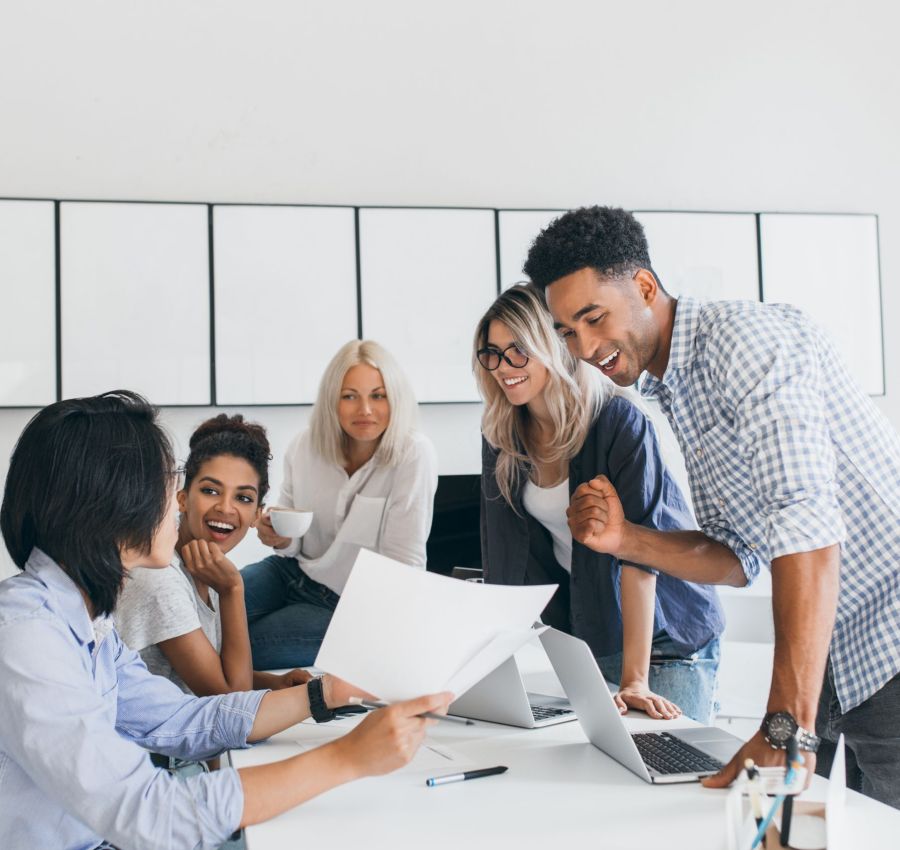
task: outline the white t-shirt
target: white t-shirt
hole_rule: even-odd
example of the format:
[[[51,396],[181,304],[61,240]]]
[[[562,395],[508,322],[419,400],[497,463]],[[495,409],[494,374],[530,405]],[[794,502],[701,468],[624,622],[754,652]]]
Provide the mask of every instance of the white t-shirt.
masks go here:
[[[436,453],[430,439],[415,431],[400,462],[393,466],[380,465],[374,457],[351,476],[340,466],[328,462],[310,446],[309,432],[303,432],[291,442],[285,458],[284,481],[278,502],[279,506],[315,512],[312,525],[306,534],[275,554],[295,557],[306,574],[338,594],[342,592],[360,548],[367,548],[411,566],[425,568],[426,542],[431,526],[434,496],[438,478]]]
[[[559,564],[571,573],[573,538],[568,525],[566,513],[570,501],[569,492],[569,481],[567,477],[563,482],[553,487],[541,488],[528,479],[523,490],[523,505],[526,511],[546,528],[552,538],[554,555]]]
[[[168,678],[187,693],[191,692],[156,644],[201,629],[217,653],[221,652],[221,621],[217,592],[209,587],[210,605],[206,604],[200,597],[192,579],[185,569],[179,556],[175,555],[171,564],[164,569],[136,568],[128,573],[114,613],[115,624],[121,638],[130,648],[139,652],[150,672]]]

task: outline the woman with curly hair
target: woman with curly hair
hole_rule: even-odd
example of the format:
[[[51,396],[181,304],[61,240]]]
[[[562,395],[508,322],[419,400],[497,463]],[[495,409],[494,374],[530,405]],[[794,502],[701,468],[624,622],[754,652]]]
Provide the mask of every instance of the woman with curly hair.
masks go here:
[[[269,442],[263,426],[245,421],[243,416],[221,414],[202,423],[190,437],[190,453],[185,465],[183,486],[177,494],[180,523],[175,555],[168,570],[139,569],[132,572],[124,585],[116,613],[117,627],[126,644],[140,653],[151,672],[170,678],[183,689],[201,696],[267,687],[275,689],[305,682],[311,677],[303,670],[293,670],[281,676],[253,671],[241,573],[226,555],[257,525],[268,489]]]

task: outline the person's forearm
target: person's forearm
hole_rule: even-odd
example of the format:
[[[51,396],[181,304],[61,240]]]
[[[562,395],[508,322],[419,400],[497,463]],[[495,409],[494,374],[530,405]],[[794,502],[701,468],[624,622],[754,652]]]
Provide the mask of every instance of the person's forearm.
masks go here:
[[[623,654],[621,680],[621,685],[648,684],[648,679],[655,606],[656,575],[630,566],[623,565],[621,572],[621,609],[623,629]]]
[[[698,531],[660,531],[626,522],[621,546],[615,554],[620,560],[649,566],[680,579],[705,584],[723,584],[741,587],[748,583],[739,559],[729,548]]]
[[[222,629],[221,657],[222,669],[229,691],[243,691],[253,689],[253,679],[252,660],[243,589],[243,584],[218,597]]]
[[[775,639],[773,674],[767,711],[787,710],[793,715],[799,724],[810,731],[814,730],[818,700],[822,686],[836,611],[839,587],[840,547],[836,545],[824,549],[784,556],[772,562],[772,590]]]
[[[252,677],[253,681],[253,690],[272,689],[280,689],[279,675],[264,671],[253,671]]]
[[[309,717],[310,711],[307,687],[302,685],[267,693],[262,699],[247,740],[251,743],[267,738],[276,733]]]
[[[244,807],[240,827],[263,822],[330,789],[359,777],[362,773],[339,740],[313,750],[282,761],[238,770],[244,794]]]

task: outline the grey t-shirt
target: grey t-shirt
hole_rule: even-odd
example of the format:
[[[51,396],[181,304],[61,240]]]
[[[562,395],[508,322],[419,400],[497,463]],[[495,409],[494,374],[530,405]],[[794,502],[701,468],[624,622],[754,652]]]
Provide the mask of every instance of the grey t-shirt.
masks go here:
[[[210,604],[206,604],[199,596],[193,581],[176,554],[170,566],[161,569],[137,568],[129,571],[114,614],[117,629],[123,641],[131,648],[138,651],[151,672],[168,678],[189,694],[190,690],[176,673],[157,644],[201,628],[217,653],[221,653],[221,623],[217,593],[209,588]]]

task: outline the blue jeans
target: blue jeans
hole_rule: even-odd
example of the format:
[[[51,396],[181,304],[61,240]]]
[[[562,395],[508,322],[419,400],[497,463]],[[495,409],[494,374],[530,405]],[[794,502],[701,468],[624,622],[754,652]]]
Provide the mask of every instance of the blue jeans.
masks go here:
[[[704,724],[710,724],[718,707],[716,700],[717,682],[717,672],[719,664],[719,639],[715,638],[690,656],[684,657],[674,646],[666,632],[661,632],[652,641],[648,685],[651,690],[677,704],[687,716]],[[621,683],[622,652],[596,660],[604,676],[610,682]]]
[[[260,670],[309,666],[313,664],[339,598],[333,591],[312,579],[303,572],[296,559],[272,555],[261,561],[247,566],[241,571],[245,589],[245,601],[254,669]]]

